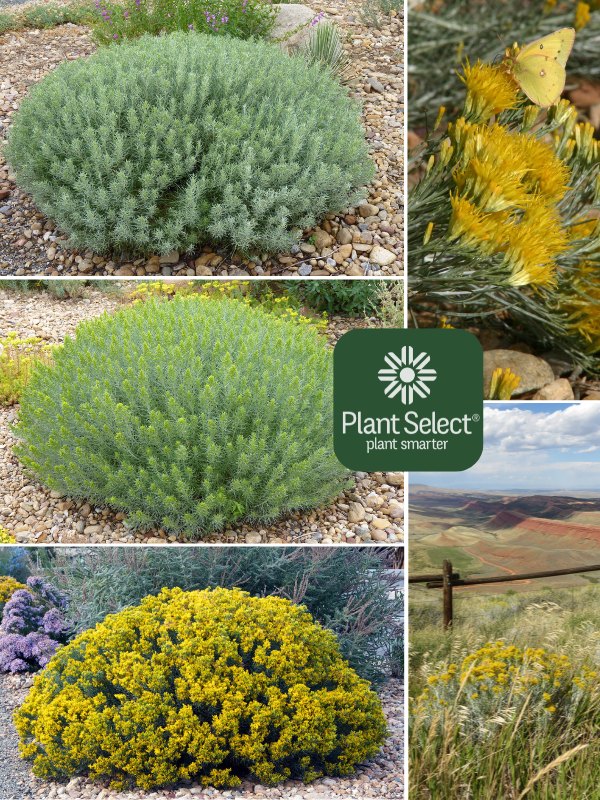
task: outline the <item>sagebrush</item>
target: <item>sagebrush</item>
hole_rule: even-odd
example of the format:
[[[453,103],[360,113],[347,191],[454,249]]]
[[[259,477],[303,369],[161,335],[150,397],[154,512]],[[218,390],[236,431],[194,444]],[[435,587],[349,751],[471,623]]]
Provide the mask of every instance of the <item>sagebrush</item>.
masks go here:
[[[341,657],[335,636],[314,622],[305,609],[279,597],[256,598],[240,590],[221,589],[187,592],[175,588],[145,598],[140,605],[111,616],[64,647],[36,679],[32,691],[15,716],[23,756],[32,761],[35,774],[47,778],[64,778],[79,774],[110,781],[114,788],[137,786],[147,790],[189,779],[216,786],[238,786],[247,775],[270,785],[292,778],[310,781],[325,775],[348,775],[359,763],[376,754],[385,737],[386,728],[379,698]]]
[[[146,36],[125,44],[102,48],[89,58],[63,63],[31,90],[16,114],[5,152],[20,185],[31,193],[39,208],[68,233],[72,244],[102,252],[147,254],[190,250],[205,241],[258,252],[287,250],[298,240],[303,229],[313,226],[325,213],[341,211],[362,196],[359,190],[373,175],[356,104],[336,81],[300,57],[291,58],[271,44],[187,32],[158,37]]]
[[[124,510],[132,527],[156,527],[193,537],[242,520],[268,521],[290,511],[315,507],[332,499],[345,484],[347,472],[332,452],[332,353],[319,333],[231,299],[210,299],[191,296],[168,300],[152,299],[82,324],[56,353],[53,366],[39,366],[22,397],[17,433],[21,440],[18,453],[24,464],[52,489]]]

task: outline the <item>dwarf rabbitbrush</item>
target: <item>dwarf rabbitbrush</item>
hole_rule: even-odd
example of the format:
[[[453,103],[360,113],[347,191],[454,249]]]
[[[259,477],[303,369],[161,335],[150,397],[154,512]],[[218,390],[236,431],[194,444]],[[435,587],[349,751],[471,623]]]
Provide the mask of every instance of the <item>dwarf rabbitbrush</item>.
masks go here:
[[[348,474],[332,452],[332,353],[322,336],[310,329],[234,300],[190,296],[169,300],[153,299],[81,324],[56,352],[52,364],[38,366],[22,397],[17,432],[21,442],[17,452],[23,462],[49,487],[72,497],[83,498],[127,512],[129,525],[144,528],[155,526],[194,538],[242,520],[267,522],[295,509],[313,508],[330,501],[346,484]]]

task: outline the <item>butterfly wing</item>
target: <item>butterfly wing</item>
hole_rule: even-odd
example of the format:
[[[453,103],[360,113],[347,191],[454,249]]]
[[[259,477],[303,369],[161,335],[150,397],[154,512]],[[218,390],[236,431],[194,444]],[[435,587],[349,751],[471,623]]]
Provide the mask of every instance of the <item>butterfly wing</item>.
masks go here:
[[[541,107],[547,107],[557,102],[565,86],[566,76],[565,67],[575,39],[575,31],[571,28],[564,28],[524,46],[513,61],[512,70],[514,77],[523,91],[532,102]]]
[[[535,105],[545,108],[554,104],[558,101],[565,86],[566,76],[565,68],[560,64],[544,56],[531,56],[524,62],[519,62],[514,65],[514,76],[522,90]]]
[[[572,28],[563,28],[523,46],[517,57],[517,62],[525,60],[533,56],[544,56],[558,63],[564,68],[566,64],[574,44],[575,38],[575,30]]]

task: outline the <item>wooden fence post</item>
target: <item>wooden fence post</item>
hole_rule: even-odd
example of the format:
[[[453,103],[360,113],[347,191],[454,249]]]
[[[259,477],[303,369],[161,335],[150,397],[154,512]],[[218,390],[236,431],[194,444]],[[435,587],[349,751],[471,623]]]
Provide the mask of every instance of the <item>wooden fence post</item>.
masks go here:
[[[453,574],[452,565],[450,561],[444,559],[443,566],[443,626],[444,630],[448,630],[452,626],[453,618],[453,590],[452,586]]]

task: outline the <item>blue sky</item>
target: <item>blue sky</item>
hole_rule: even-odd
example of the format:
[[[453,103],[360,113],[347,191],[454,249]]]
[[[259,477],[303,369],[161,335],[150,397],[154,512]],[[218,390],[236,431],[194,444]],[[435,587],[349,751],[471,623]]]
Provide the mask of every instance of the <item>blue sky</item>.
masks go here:
[[[452,473],[411,473],[412,482],[444,488],[491,490],[571,490],[600,492],[600,402],[589,401],[580,403],[486,403],[484,414],[484,453],[479,462],[469,470]]]

